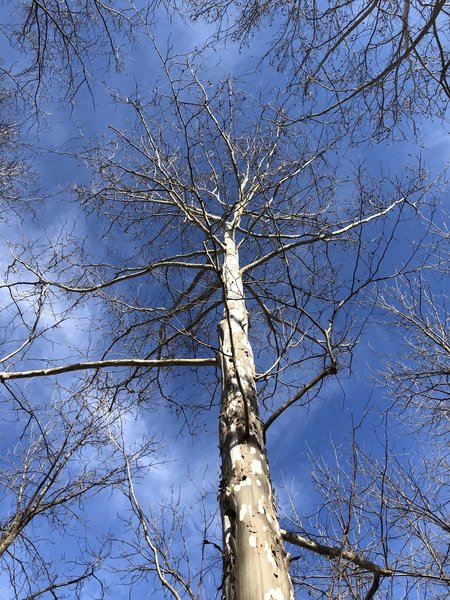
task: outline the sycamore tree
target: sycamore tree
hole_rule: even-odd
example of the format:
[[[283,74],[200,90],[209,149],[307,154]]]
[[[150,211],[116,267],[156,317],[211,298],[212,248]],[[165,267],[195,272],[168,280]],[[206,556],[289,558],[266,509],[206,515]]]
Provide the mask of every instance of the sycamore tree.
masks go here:
[[[434,288],[417,269],[427,263],[419,244],[401,244],[404,234],[426,243],[420,223],[430,220],[431,180],[420,162],[395,175],[395,166],[374,166],[375,140],[403,132],[400,116],[442,109],[439,100],[448,90],[443,34],[444,3],[372,3],[365,9],[350,1],[331,9],[315,3],[251,5],[214,38],[213,49],[182,59],[176,49],[155,53],[152,19],[159,20],[158,2],[113,6],[94,0],[80,2],[26,1],[5,33],[27,53],[25,60],[2,70],[40,108],[51,77],[59,78],[55,98],[70,100],[73,111],[85,88],[96,102],[97,74],[107,77],[109,63],[119,67],[131,51],[128,41],[144,32],[152,47],[151,61],[162,75],[148,82],[145,75],[124,95],[113,85],[110,93],[123,119],[98,138],[66,151],[89,166],[91,181],[88,185],[79,162],[74,191],[82,208],[56,235],[40,209],[40,225],[23,220],[24,240],[2,249],[5,267],[1,282],[3,427],[2,472],[6,488],[1,519],[0,559],[15,598],[107,596],[114,572],[131,595],[145,590],[156,597],[278,600],[295,597],[386,598],[419,589],[428,597],[441,597],[449,583],[445,542],[447,534],[443,460],[422,456],[409,463],[386,436],[380,459],[373,457],[354,433],[349,451],[335,450],[335,464],[312,456],[314,490],[297,489],[316,506],[311,516],[292,503],[281,512],[271,480],[266,446],[279,422],[300,429],[310,407],[351,375],[360,340],[368,333],[375,307],[396,316],[411,352],[387,379],[424,416],[424,397],[433,400],[431,413],[441,425],[448,377],[444,318]],[[160,416],[162,410],[202,447],[206,433],[217,437],[222,470],[217,488],[222,535],[213,537],[214,514],[199,485],[201,534],[192,544],[176,493],[161,512],[141,501],[142,477],[159,458],[159,444],[143,435],[130,445],[130,425],[139,413]],[[242,80],[210,67],[221,36],[245,42],[269,21],[277,26],[267,57],[285,73],[273,75],[271,86],[253,69]],[[94,506],[103,511],[121,492],[128,500],[115,523],[97,533],[88,515]],[[25,171],[16,155],[5,152],[7,184],[1,187],[3,200]],[[234,3],[210,3],[192,16],[225,20]],[[296,460],[296,449],[285,445],[286,464]],[[13,127],[2,127],[10,151]],[[429,356],[439,356],[434,370],[425,369]],[[67,538],[77,541],[77,551],[64,548]],[[87,220],[79,235],[78,220]]]
[[[45,290],[47,306],[93,306],[102,314],[85,333],[95,340],[83,349],[84,356],[69,362],[47,356],[45,368],[19,369],[25,346],[31,361],[33,343],[42,330],[35,326],[14,353],[14,364],[6,357],[1,375],[4,386],[16,380],[88,371],[91,388],[104,391],[103,410],[115,411],[134,404],[150,407],[158,396],[202,442],[195,425],[201,412],[217,410],[221,472],[218,496],[222,527],[222,572],[220,588],[223,599],[285,599],[295,597],[284,540],[345,564],[349,563],[371,574],[359,583],[370,598],[376,582],[389,571],[360,552],[329,546],[280,527],[265,442],[276,419],[286,419],[298,405],[307,406],[332,378],[349,367],[353,350],[369,314],[359,308],[361,295],[376,282],[385,281],[411,267],[405,254],[392,269],[386,261],[396,235],[428,197],[429,183],[423,171],[413,169],[394,181],[378,180],[360,165],[338,168],[348,150],[339,127],[294,123],[288,118],[296,97],[268,89],[258,96],[231,79],[202,81],[195,63],[159,55],[164,74],[150,100],[139,94],[115,99],[131,111],[134,124],[112,129],[112,142],[85,150],[83,157],[93,170],[93,184],[76,188],[82,204],[95,216],[105,248],[101,260],[93,260],[99,251],[67,237],[51,249],[14,249],[7,284],[20,296],[24,289]],[[198,597],[194,584],[183,575],[183,570],[167,564],[162,542],[152,541],[151,528],[136,495],[130,468],[125,478],[112,485],[123,485],[153,558],[149,565],[165,591],[175,597]],[[117,434],[110,434],[110,443],[124,458],[125,468],[131,461]],[[183,392],[193,381],[197,389],[195,399]],[[355,584],[353,577],[347,578],[348,590]]]

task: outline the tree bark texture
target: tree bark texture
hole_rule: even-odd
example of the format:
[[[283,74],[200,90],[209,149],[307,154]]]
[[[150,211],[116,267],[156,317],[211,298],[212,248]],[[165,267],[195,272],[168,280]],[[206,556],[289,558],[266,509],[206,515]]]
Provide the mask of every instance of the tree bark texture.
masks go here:
[[[220,419],[220,447],[222,463],[222,477],[220,491],[220,503],[223,531],[223,560],[224,564],[222,600],[293,600],[294,596],[289,574],[289,567],[275,508],[265,447],[263,426],[259,417],[255,381],[255,369],[252,349],[248,337],[248,320],[238,256],[233,229],[227,223],[224,236],[225,248],[222,271],[225,303],[224,316],[219,328],[221,348],[222,400]]]

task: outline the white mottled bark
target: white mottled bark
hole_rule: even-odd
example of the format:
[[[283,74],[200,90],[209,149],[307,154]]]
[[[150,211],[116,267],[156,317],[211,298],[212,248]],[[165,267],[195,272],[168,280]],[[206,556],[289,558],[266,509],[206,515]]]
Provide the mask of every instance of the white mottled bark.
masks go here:
[[[220,493],[220,503],[222,518],[224,551],[223,600],[294,600],[293,592],[288,569],[288,562],[275,508],[265,448],[263,427],[258,415],[253,354],[248,338],[248,321],[237,249],[232,228],[228,225],[225,231],[225,247],[223,267],[223,279],[225,303],[224,317],[220,324],[221,350],[221,366],[223,382],[220,422],[220,448],[222,460],[222,477]]]

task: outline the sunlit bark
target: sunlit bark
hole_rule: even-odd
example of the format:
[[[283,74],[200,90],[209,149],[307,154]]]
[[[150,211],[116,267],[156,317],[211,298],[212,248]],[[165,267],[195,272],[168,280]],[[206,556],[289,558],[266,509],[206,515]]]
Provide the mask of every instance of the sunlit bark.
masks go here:
[[[227,224],[225,232],[225,247],[223,267],[223,281],[225,302],[224,317],[220,324],[221,354],[221,366],[223,382],[220,422],[220,447],[222,459],[222,478],[220,492],[220,506],[222,515],[224,551],[223,591],[222,596],[224,600],[282,600],[293,599],[293,592],[288,570],[288,563],[275,508],[264,441],[264,429],[258,413],[253,353],[248,337],[248,318],[233,228]]]

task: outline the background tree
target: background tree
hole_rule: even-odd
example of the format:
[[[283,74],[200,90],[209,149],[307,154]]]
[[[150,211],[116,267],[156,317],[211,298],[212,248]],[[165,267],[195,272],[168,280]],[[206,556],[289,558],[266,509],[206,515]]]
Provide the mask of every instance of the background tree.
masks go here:
[[[141,28],[170,15],[176,21],[179,17],[197,21],[206,20],[218,28],[210,41],[213,48],[224,40],[240,44],[252,51],[252,42],[262,33],[266,45],[255,61],[261,65],[267,60],[288,75],[292,88],[302,99],[300,112],[295,118],[317,117],[337,111],[337,119],[346,119],[358,138],[364,137],[358,129],[367,127],[358,118],[361,108],[373,114],[376,134],[387,138],[404,115],[415,116],[423,113],[444,115],[450,91],[448,80],[450,62],[448,58],[448,9],[444,0],[428,3],[417,0],[404,0],[392,3],[388,7],[376,0],[363,7],[353,0],[341,3],[336,7],[316,2],[290,2],[240,3],[220,0],[176,2],[120,2],[112,6],[97,0],[86,0],[80,4],[69,0],[61,4],[52,0],[24,1],[3,32],[25,58],[22,69],[7,64],[4,69],[35,102],[49,78],[56,77],[62,83],[60,97],[71,101],[83,86],[92,91],[92,75],[101,68],[105,74],[110,66],[121,69],[128,51],[127,44]],[[356,103],[354,111],[349,112],[351,103]]]
[[[65,597],[82,598],[86,587],[96,590],[97,597],[104,597],[107,587],[100,574],[106,557],[110,555],[112,547],[107,528],[99,539],[89,535],[92,524],[87,516],[87,507],[92,503],[107,502],[114,490],[127,481],[129,476],[155,456],[155,442],[142,440],[124,461],[124,452],[118,452],[113,443],[113,435],[119,435],[123,418],[123,410],[109,411],[105,396],[90,396],[87,384],[77,386],[71,394],[62,392],[55,396],[51,389],[40,390],[41,402],[29,391],[30,399],[19,389],[3,381],[2,410],[7,415],[2,422],[3,438],[5,425],[13,430],[16,443],[12,446],[2,446],[2,498],[0,556],[2,571],[8,579],[10,591],[18,598]],[[66,546],[69,539],[77,540],[75,545]]]
[[[20,210],[25,206],[30,209],[39,197],[36,191],[36,178],[33,172],[30,153],[26,151],[26,146],[20,131],[24,120],[20,118],[12,89],[7,84],[6,77],[0,77],[0,185],[0,206],[2,211],[0,221],[6,222],[7,215],[14,214],[20,214]]]
[[[210,43],[215,44],[218,37],[238,43],[252,53],[253,43],[261,33],[266,43],[259,57],[262,65],[268,61],[287,73],[290,79],[290,84],[303,99],[301,106],[304,114],[299,113],[299,118],[312,117],[317,118],[329,113],[337,113],[337,118],[347,120],[354,125],[361,110],[367,110],[373,117],[375,130],[378,136],[388,136],[404,115],[414,116],[424,111],[430,114],[444,114],[449,96],[448,11],[445,0],[428,3],[412,0],[396,1],[387,6],[382,2],[375,0],[366,5],[350,0],[334,6],[327,3],[290,1],[245,3],[214,0],[207,2],[190,0],[186,4],[193,19],[204,19],[216,25],[217,32]],[[361,137],[360,121],[356,131],[357,137]],[[349,109],[354,103],[355,109],[349,119]]]
[[[5,75],[17,84],[18,93],[39,106],[41,92],[48,91],[53,80],[58,82],[58,97],[65,102],[72,102],[79,91],[84,88],[92,93],[93,75],[95,71],[101,70],[106,71],[111,67],[119,69],[123,66],[121,49],[127,46],[123,43],[127,36],[131,36],[138,12],[133,3],[119,2],[113,6],[99,0],[87,0],[81,3],[68,0],[62,3],[54,0],[28,0],[8,9],[3,7],[4,12],[10,10],[14,13],[5,20],[2,32],[11,48],[17,51],[14,62],[6,63],[2,68]]]
[[[287,515],[292,532],[284,534],[286,539],[299,547],[313,551],[295,556],[292,565],[294,581],[312,597],[361,598],[391,598],[412,593],[427,598],[439,598],[446,594],[449,585],[448,568],[448,501],[446,497],[447,461],[436,453],[435,444],[418,445],[411,451],[401,448],[406,457],[399,458],[399,445],[405,444],[399,433],[399,425],[388,415],[380,416],[380,443],[384,445],[384,456],[364,449],[364,437],[358,442],[362,422],[357,426],[345,444],[334,446],[334,461],[315,456],[308,456],[307,464],[312,466],[312,479],[319,498],[317,504],[320,508],[311,511],[310,515],[298,514],[293,504]]]
[[[414,277],[400,277],[395,286],[379,296],[379,305],[386,314],[391,315],[402,336],[404,351],[390,360],[386,367],[386,377],[398,410],[406,415],[415,414],[415,423],[433,431],[434,436],[440,431],[445,435],[448,429],[449,411],[450,346],[448,337],[449,325],[445,286],[448,273],[448,264],[445,247],[448,235],[438,234],[438,242],[439,254],[435,254],[429,267]]]

